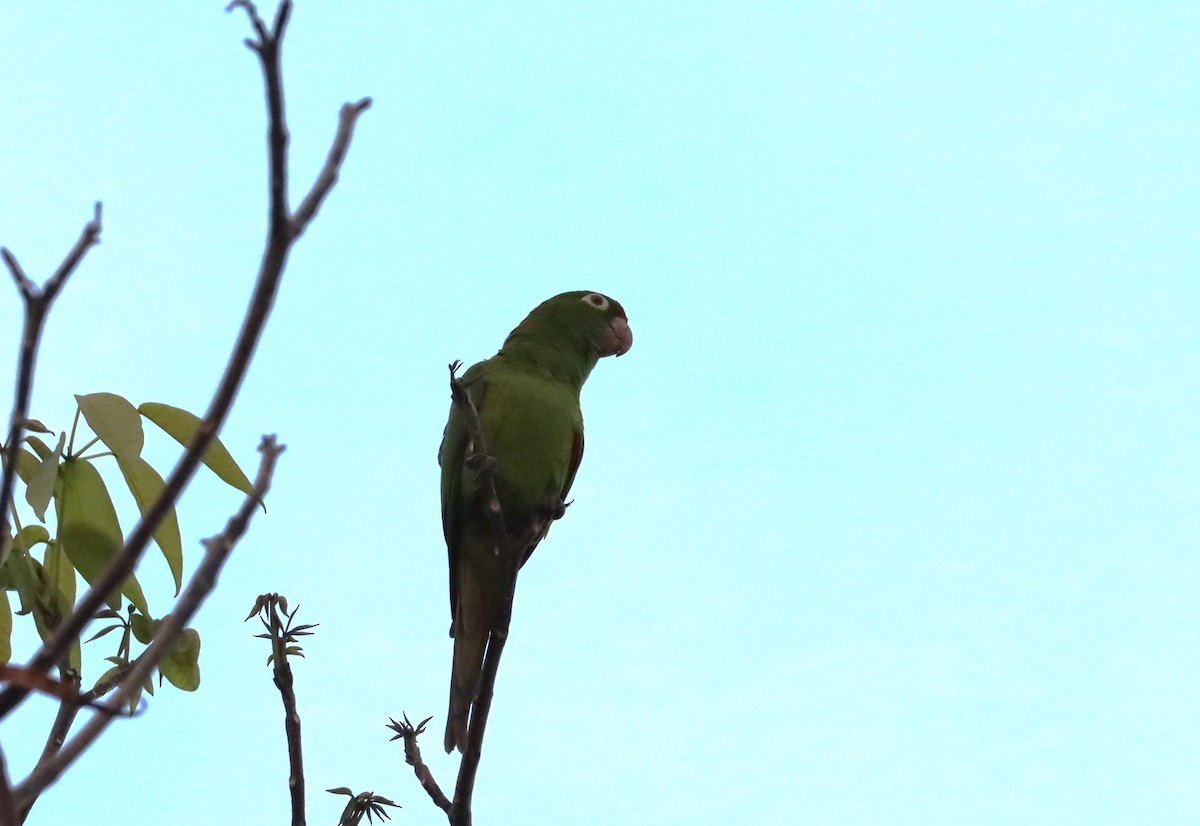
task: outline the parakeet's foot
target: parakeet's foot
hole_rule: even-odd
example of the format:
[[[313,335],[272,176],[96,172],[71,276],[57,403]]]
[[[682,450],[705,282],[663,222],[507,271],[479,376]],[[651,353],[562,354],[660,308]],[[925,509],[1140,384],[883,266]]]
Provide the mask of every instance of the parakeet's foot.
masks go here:
[[[467,468],[474,471],[478,474],[490,473],[494,473],[498,465],[496,458],[477,453],[472,453],[465,458],[465,464]]]
[[[564,502],[560,499],[555,499],[543,503],[539,510],[542,516],[549,520],[556,520],[560,519],[565,515],[566,509],[570,503]]]

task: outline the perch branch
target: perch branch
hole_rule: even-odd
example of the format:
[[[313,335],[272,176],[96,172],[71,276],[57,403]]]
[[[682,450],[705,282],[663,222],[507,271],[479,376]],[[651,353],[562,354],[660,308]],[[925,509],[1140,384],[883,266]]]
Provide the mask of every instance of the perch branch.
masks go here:
[[[465,413],[475,453],[480,465],[479,476],[486,500],[485,510],[493,537],[512,566],[506,587],[504,610],[497,626],[489,636],[481,676],[478,696],[472,705],[468,725],[468,743],[461,762],[449,818],[450,826],[472,826],[472,798],[501,655],[507,638],[520,559],[506,526],[503,511],[494,480],[495,461],[490,457],[478,411],[466,388],[456,374],[462,362],[455,362],[449,367],[452,401]]]
[[[269,488],[276,461],[283,449],[272,436],[265,436],[259,448],[262,457],[253,488],[221,533],[204,541],[205,551],[203,559],[180,596],[173,611],[161,621],[151,642],[122,678],[119,686],[110,699],[97,707],[97,713],[49,759],[41,763],[15,790],[17,805],[26,808],[78,758],[122,711],[165,656],[216,584],[218,574],[235,546],[247,529],[253,515]]]
[[[267,94],[270,212],[268,235],[255,287],[229,361],[207,411],[188,450],[181,456],[155,501],[150,505],[120,550],[76,606],[75,611],[60,624],[50,642],[35,654],[28,667],[46,670],[60,658],[111,594],[117,591],[134,568],[156,530],[195,473],[207,449],[225,421],[244,378],[273,305],[292,244],[298,236],[296,220],[290,215],[287,203],[287,131],[284,116],[282,77],[279,60],[279,51],[292,5],[290,0],[280,2],[272,29],[268,31],[251,2],[237,0],[228,7],[246,9],[259,40],[246,42],[261,60]],[[337,177],[337,170],[328,168],[331,163],[341,164],[357,114],[369,107],[369,98],[351,106],[355,116],[343,117],[344,125],[335,141],[344,143],[339,153],[332,152],[317,181],[330,180],[319,195],[304,199],[313,201],[309,221]],[[11,685],[0,693],[0,720],[28,695],[28,690]]]

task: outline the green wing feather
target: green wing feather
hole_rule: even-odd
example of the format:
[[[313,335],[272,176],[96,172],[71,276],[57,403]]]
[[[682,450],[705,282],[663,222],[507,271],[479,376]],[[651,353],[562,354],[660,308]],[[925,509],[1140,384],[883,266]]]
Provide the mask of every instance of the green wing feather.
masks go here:
[[[457,593],[457,559],[461,544],[461,530],[470,505],[470,498],[461,488],[462,472],[470,439],[467,415],[459,409],[457,405],[452,404],[449,416],[438,455],[441,472],[441,502],[443,529],[448,551],[449,567],[450,607],[453,614]],[[485,378],[486,362],[480,362],[468,369],[461,379],[476,410],[482,410],[487,384]]]

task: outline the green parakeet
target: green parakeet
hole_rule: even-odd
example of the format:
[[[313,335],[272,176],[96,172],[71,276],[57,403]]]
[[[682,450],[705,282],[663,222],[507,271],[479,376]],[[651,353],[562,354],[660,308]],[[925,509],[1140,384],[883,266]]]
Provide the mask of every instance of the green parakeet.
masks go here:
[[[622,304],[597,292],[577,291],[557,295],[538,306],[509,334],[498,354],[473,366],[463,376],[463,382],[478,411],[488,453],[495,461],[494,480],[516,559],[501,552],[490,529],[476,470],[466,466],[474,452],[466,413],[452,404],[440,449],[442,520],[449,558],[450,599],[454,648],[449,708],[444,744],[447,752],[466,750],[468,724],[478,692],[484,654],[504,608],[509,578],[528,558],[556,518],[560,517],[583,454],[584,434],[579,399],[582,386],[600,357],[623,354],[632,346],[632,333]]]

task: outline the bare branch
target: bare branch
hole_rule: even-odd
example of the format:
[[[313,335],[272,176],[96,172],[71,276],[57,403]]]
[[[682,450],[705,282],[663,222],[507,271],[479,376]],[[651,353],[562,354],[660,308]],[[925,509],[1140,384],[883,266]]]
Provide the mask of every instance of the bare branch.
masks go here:
[[[325,163],[308,195],[304,198],[292,218],[294,231],[297,236],[303,233],[316,214],[321,204],[337,181],[341,165],[348,150],[355,123],[358,117],[369,108],[372,102],[370,98],[364,98],[356,103],[345,103],[340,110],[338,129]]]
[[[0,255],[3,259],[13,278],[19,292],[26,303],[33,299],[37,289],[35,285],[29,280],[14,255],[6,248],[0,248]]]
[[[279,60],[280,45],[290,13],[291,0],[283,0],[278,9],[272,31],[267,31],[252,2],[236,0],[228,7],[245,9],[259,38],[255,48],[262,67],[267,98],[268,122],[270,213],[269,230],[256,284],[229,361],[204,417],[188,450],[182,455],[159,494],[99,578],[77,604],[73,613],[58,626],[51,641],[40,649],[30,661],[29,667],[47,670],[80,634],[111,594],[117,592],[134,568],[164,517],[171,510],[198,467],[205,452],[226,419],[245,376],[273,304],[292,244],[297,236],[287,206],[287,131],[284,116],[282,78]],[[0,720],[22,701],[29,690],[11,685],[0,692]],[[10,495],[15,461],[5,465],[5,494],[0,499],[2,505]],[[23,421],[28,398],[25,405],[15,406],[14,422]],[[63,267],[77,257],[78,245]],[[20,435],[19,426],[9,431]]]
[[[20,822],[15,796],[10,783],[6,762],[2,751],[0,751],[0,826],[19,826]]]
[[[4,455],[3,470],[0,476],[0,535],[5,535],[9,525],[8,516],[15,482],[17,453],[24,431],[32,389],[38,349],[46,318],[54,300],[67,280],[90,248],[98,243],[101,230],[101,204],[97,202],[94,208],[94,217],[85,226],[79,238],[60,266],[40,290],[25,274],[15,256],[6,248],[0,249],[0,254],[11,274],[22,297],[24,306],[24,320],[18,364],[13,406],[10,415],[8,435],[2,450]],[[51,659],[42,666],[43,670],[55,660]]]
[[[204,541],[205,555],[180,596],[173,611],[161,621],[151,642],[122,678],[119,687],[110,699],[97,708],[98,712],[51,758],[39,764],[15,790],[17,805],[27,807],[81,755],[122,711],[165,656],[178,636],[186,627],[216,584],[218,574],[238,541],[244,534],[260,502],[268,491],[276,460],[285,448],[276,443],[274,436],[264,436],[259,448],[262,458],[253,488],[221,533]]]
[[[425,726],[433,718],[427,718],[414,726],[404,713],[403,723],[391,718],[388,727],[397,733],[391,740],[403,738],[406,762],[413,767],[417,779],[436,805],[449,815],[451,814],[452,804],[442,791],[423,759],[416,738],[425,731]]]
[[[99,243],[99,236],[101,229],[102,203],[97,201],[94,205],[94,212],[92,220],[86,224],[80,238],[51,278],[42,289],[42,296],[47,305],[54,300],[66,280],[76,268],[90,247]]]
[[[227,5],[225,11],[228,13],[240,8],[246,11],[252,26],[255,30],[258,36],[260,41],[266,40],[269,36],[264,22],[259,15],[257,9],[253,3],[248,0],[234,0]]]

